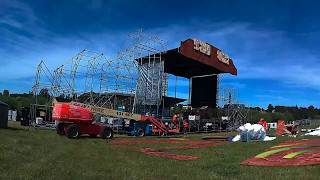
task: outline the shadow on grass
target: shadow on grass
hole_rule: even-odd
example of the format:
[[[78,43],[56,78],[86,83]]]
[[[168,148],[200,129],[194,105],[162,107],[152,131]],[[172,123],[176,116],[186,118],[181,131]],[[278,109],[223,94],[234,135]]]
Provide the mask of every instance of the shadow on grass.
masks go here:
[[[111,139],[103,139],[99,137],[101,136],[93,136],[85,135],[81,135],[79,139],[97,139],[106,140],[110,140],[123,139],[123,137],[114,137]]]
[[[10,127],[5,127],[7,128],[2,128],[0,129],[14,130],[15,131],[16,130],[20,130],[27,131],[30,129],[26,128],[22,128]]]
[[[94,138],[93,136],[81,135],[79,139],[100,139],[102,138],[95,136]]]

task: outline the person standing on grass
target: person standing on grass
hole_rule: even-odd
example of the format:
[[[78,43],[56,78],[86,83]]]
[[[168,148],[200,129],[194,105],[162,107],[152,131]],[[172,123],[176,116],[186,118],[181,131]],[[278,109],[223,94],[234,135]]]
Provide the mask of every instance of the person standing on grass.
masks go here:
[[[184,137],[187,137],[187,132],[188,134],[187,130],[188,126],[188,122],[186,119],[186,122],[185,120],[183,124],[184,128]]]
[[[266,121],[264,121],[263,124],[262,124],[266,131],[268,131],[268,125]]]

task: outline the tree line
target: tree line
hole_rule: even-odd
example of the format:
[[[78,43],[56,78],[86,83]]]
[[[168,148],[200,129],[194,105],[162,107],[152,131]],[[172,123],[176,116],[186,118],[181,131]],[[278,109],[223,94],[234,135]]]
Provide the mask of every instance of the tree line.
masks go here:
[[[289,121],[305,119],[320,119],[320,109],[316,108],[311,105],[308,107],[288,106],[279,106],[281,105],[273,106],[271,103],[266,110],[260,107],[250,108],[249,116],[251,116],[253,124],[257,122],[263,117],[267,122],[276,122],[279,120],[284,120]],[[2,94],[0,91],[0,101],[4,102],[9,105],[9,109],[18,111],[18,113],[24,108],[29,108],[31,104],[34,104],[35,102],[32,92],[22,93],[10,94],[9,90],[4,90]],[[45,104],[49,105],[48,98],[50,96],[47,89],[41,89],[38,97],[37,95],[37,100],[38,104],[45,105]],[[209,111],[206,111],[200,115],[210,118],[216,114],[213,110],[213,112]],[[86,94],[84,94],[76,99],[82,99],[86,98]],[[71,97],[56,97],[58,98],[71,100]],[[182,104],[180,108],[175,109],[176,113],[182,110]]]
[[[314,107],[314,106],[310,105],[309,107],[305,107],[291,106],[282,106],[278,105],[274,106],[271,104],[269,104],[266,110],[262,108],[257,107],[252,109],[252,116],[253,122],[256,122],[260,120],[260,118],[264,118],[267,122],[277,122],[277,120],[284,120],[289,121],[305,119],[320,119],[320,109]]]
[[[15,110],[19,112],[17,113],[21,112],[22,108],[29,108],[31,104],[34,104],[35,102],[32,92],[24,93],[18,94],[20,93],[13,94],[9,94],[11,93],[7,90],[4,90],[3,93],[0,93],[0,101],[4,102],[4,103],[8,104],[10,110]],[[38,98],[38,104],[39,104],[43,105],[47,103],[47,99],[45,95],[41,94]]]

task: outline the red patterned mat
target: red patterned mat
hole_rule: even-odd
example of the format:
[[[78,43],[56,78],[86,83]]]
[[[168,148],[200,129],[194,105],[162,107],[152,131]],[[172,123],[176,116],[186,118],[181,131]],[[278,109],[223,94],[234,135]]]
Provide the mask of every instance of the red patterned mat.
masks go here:
[[[299,140],[287,141],[271,148],[264,152],[254,157],[244,161],[240,164],[246,165],[269,166],[292,166],[311,165],[315,165],[320,164],[320,139],[316,139],[314,140]]]
[[[218,142],[198,141],[179,140],[165,139],[163,140],[123,140],[113,141],[108,144],[113,145],[122,148],[138,151],[142,152],[146,154],[156,156],[170,158],[178,160],[193,160],[198,159],[201,157],[194,156],[180,155],[167,153],[158,151],[158,150],[163,149],[192,149],[208,147],[217,146],[227,144],[229,144],[229,142]],[[125,145],[128,144],[147,144],[149,143],[170,143],[189,144],[185,146],[161,147],[159,148],[139,148],[128,146]]]

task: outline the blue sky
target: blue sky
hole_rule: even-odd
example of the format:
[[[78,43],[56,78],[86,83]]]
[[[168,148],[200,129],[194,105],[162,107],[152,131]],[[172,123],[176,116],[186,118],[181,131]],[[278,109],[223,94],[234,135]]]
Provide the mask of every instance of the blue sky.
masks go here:
[[[141,28],[157,33],[168,38],[168,49],[178,47],[180,41],[190,38],[196,38],[209,43],[219,48],[233,59],[238,71],[238,76],[225,76],[225,82],[227,86],[239,89],[241,101],[252,102],[253,106],[267,107],[269,103],[276,105],[306,106],[313,105],[320,108],[320,60],[319,44],[320,40],[319,5],[318,1],[274,1],[270,0],[262,1],[238,1],[234,0],[216,1],[135,1],[111,0],[107,1],[97,0],[88,0],[66,1],[62,0],[32,1],[0,0],[0,77],[0,91],[8,89],[12,92],[25,92],[30,91],[33,84],[37,65],[43,59],[52,71],[57,67],[82,50],[87,49],[103,53],[108,57],[114,56],[121,48],[127,35]],[[178,96],[186,98],[188,94],[188,81],[179,78]],[[169,94],[174,95],[174,88],[170,87]],[[174,84],[174,78],[170,78],[170,85]]]

